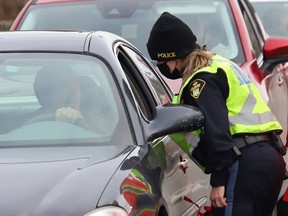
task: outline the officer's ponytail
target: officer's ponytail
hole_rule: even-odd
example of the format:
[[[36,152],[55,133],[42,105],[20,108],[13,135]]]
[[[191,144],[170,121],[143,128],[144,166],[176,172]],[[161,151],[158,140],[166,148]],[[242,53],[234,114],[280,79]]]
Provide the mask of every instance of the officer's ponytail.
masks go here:
[[[189,54],[184,60],[184,65],[183,63],[184,69],[183,74],[182,79],[183,77],[183,83],[196,71],[201,68],[206,66],[210,63],[209,62],[213,56],[212,52],[207,50],[206,47],[207,46],[203,46]]]

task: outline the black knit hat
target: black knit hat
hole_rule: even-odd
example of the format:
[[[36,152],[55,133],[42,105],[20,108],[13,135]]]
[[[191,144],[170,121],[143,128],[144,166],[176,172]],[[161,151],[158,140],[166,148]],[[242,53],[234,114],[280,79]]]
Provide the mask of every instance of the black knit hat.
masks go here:
[[[151,59],[159,61],[167,61],[181,58],[185,57],[197,48],[198,44],[196,43],[197,39],[190,28],[182,21],[178,18],[167,12],[164,12],[158,19],[153,26],[148,40],[147,47]]]

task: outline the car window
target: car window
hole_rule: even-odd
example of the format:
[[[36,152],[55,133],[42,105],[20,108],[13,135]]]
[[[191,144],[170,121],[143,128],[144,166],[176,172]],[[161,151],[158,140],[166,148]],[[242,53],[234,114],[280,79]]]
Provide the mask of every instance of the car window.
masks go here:
[[[172,99],[172,91],[168,88],[166,83],[162,79],[159,75],[157,75],[147,63],[143,57],[133,50],[125,46],[120,46],[118,50],[118,57],[119,61],[128,80],[131,89],[133,93],[134,98],[139,110],[143,116],[147,120],[151,120],[154,116],[155,106],[162,104],[171,103]]]
[[[162,104],[171,103],[172,91],[168,92],[167,89],[169,89],[164,87],[167,85],[158,74],[154,71],[152,69],[148,64],[144,58],[142,57],[137,53],[129,48],[125,46],[123,46],[124,51],[128,53],[128,55],[133,59],[131,59],[135,64],[143,78],[147,84],[147,85],[154,97],[157,104]]]
[[[256,28],[257,27],[257,23],[255,23],[255,19],[251,18],[252,15],[251,14],[248,6],[241,1],[240,0],[240,5],[245,23],[247,28],[253,49],[255,56],[258,57],[262,54],[262,49],[263,41],[261,44],[260,38],[260,34]]]
[[[269,35],[274,36],[282,36],[287,37],[288,35],[288,1],[251,1],[252,4],[259,16],[265,28]]]
[[[123,106],[115,84],[109,70],[103,62],[96,58],[92,57],[73,54],[24,53],[14,54],[0,54],[0,119],[1,123],[0,130],[0,146],[8,143],[19,144],[44,144],[51,143],[52,139],[54,144],[83,144],[87,143],[95,145],[106,143],[106,145],[112,144],[116,138],[118,145],[132,143],[129,133],[129,128]],[[127,133],[127,137],[122,135]]]
[[[152,119],[153,115],[153,110],[157,103],[156,104],[155,98],[153,98],[146,83],[144,81],[140,74],[139,74],[137,69],[133,63],[124,52],[120,49],[118,51],[118,59],[127,78],[131,89],[133,93],[134,99],[139,110],[143,116],[144,117],[148,120],[148,119]]]
[[[18,30],[40,30],[63,29],[92,30],[103,30],[115,33],[128,40],[141,50],[146,57],[149,57],[146,46],[150,31],[154,23],[163,12],[167,11],[177,16],[189,25],[192,30],[197,36],[199,45],[206,45],[214,52],[224,56],[238,63],[243,61],[243,55],[239,38],[233,16],[229,5],[226,0],[214,0],[210,1],[198,0],[178,0],[162,1],[158,0],[152,1],[137,1],[133,0],[103,1],[98,1],[72,2],[31,5],[18,26]]]

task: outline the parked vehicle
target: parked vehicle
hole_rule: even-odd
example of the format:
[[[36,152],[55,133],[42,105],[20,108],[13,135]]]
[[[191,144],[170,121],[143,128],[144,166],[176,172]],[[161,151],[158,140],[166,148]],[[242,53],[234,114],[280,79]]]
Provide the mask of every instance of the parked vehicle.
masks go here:
[[[140,0],[121,0],[117,1],[109,0],[83,0],[29,0],[13,23],[10,30],[55,30],[60,29],[65,30],[103,30],[112,32],[126,39],[132,43],[147,57],[149,56],[146,47],[146,43],[153,24],[163,11],[167,11],[175,15],[187,23],[195,33],[200,44],[206,44],[211,50],[232,60],[240,65],[247,73],[250,78],[255,82],[257,86],[261,87],[261,82],[270,70],[263,72],[263,66],[275,56],[266,54],[263,48],[268,38],[259,20],[255,17],[254,10],[248,0],[185,0],[180,2],[176,0],[165,0],[167,1],[153,0],[146,1]],[[166,80],[175,92],[178,92],[181,80],[174,81]],[[275,48],[283,41],[275,41],[270,38],[269,47]],[[267,94],[262,90],[263,95]]]
[[[185,132],[197,129],[203,125],[204,117],[200,110],[194,107],[170,104],[173,93],[150,62],[133,46],[122,38],[107,32],[30,32],[0,32],[0,39],[0,104],[0,170],[1,176],[0,215],[10,216],[21,215],[38,216],[65,215],[69,216],[128,215],[156,215],[154,216],[196,215],[200,207],[209,204],[208,194],[210,190],[209,179],[169,137],[170,133]]]
[[[282,93],[287,94],[287,91],[282,89],[283,78],[280,79],[276,72],[278,65],[287,61],[288,47],[288,39],[269,36],[266,32],[259,18],[256,14],[249,0],[147,0],[114,0],[30,0],[19,14],[12,26],[10,30],[40,30],[63,29],[90,30],[102,30],[109,31],[121,36],[129,41],[137,47],[144,55],[148,57],[146,46],[150,30],[158,17],[165,11],[167,11],[181,19],[190,26],[194,33],[197,35],[198,41],[201,45],[205,44],[214,52],[230,59],[237,63],[247,74],[247,75],[261,91],[262,95],[273,111],[283,127],[283,131],[281,138],[285,144],[287,135],[288,97],[282,97]],[[164,79],[177,94],[181,83],[180,79],[175,81]],[[288,185],[288,180],[283,185],[283,190],[280,195],[280,199],[282,198]],[[288,165],[288,154],[284,157]]]

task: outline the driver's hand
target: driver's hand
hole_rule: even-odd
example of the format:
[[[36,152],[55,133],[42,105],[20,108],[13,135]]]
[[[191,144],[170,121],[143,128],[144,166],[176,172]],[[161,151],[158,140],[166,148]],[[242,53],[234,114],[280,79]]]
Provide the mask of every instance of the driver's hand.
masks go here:
[[[74,123],[79,120],[83,120],[83,117],[79,110],[73,109],[75,108],[67,107],[63,107],[58,109],[57,109],[55,114],[55,118],[58,122],[59,121],[70,123]]]

